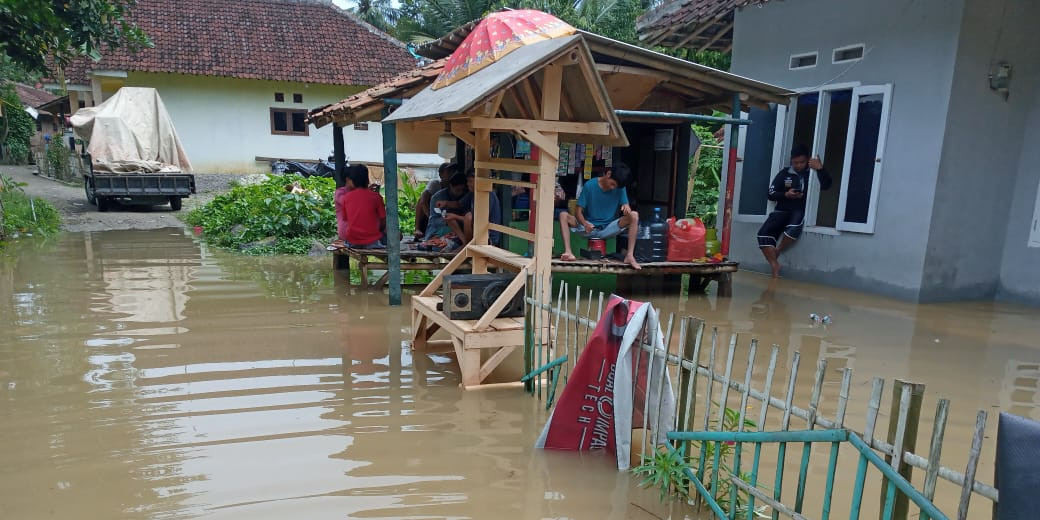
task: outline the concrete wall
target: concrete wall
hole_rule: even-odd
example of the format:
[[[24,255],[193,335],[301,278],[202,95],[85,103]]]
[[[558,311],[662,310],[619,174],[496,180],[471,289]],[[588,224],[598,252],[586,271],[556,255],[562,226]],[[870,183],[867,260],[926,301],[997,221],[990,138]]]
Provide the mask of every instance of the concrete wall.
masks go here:
[[[268,163],[256,163],[254,157],[268,157],[315,160],[330,155],[333,148],[331,126],[316,129],[310,125],[308,136],[272,135],[269,108],[274,107],[309,109],[338,101],[358,91],[361,87],[353,87],[150,73],[130,72],[124,85],[157,88],[169,112],[195,171],[240,173],[269,170]],[[379,123],[370,123],[367,131],[357,131],[348,126],[344,131],[347,160],[382,163],[382,137]],[[435,156],[403,154],[398,161],[404,163],[436,164],[441,161]],[[285,103],[274,103],[274,92],[285,93]],[[292,93],[302,93],[303,103],[292,103]]]
[[[939,167],[964,0],[926,0],[910,2],[903,0],[801,0],[797,2],[772,2],[760,7],[741,9],[736,16],[732,72],[794,89],[849,82],[865,84],[894,84],[874,234],[842,232],[836,236],[806,232],[798,245],[783,256],[784,275],[913,300],[919,296],[935,188]],[[768,271],[754,240],[759,223],[735,223],[731,255],[749,269]],[[862,60],[848,64],[831,64],[833,48],[863,43],[868,51]],[[790,55],[819,51],[818,65],[813,69],[789,70]],[[830,163],[831,170],[841,167]]]
[[[998,204],[1006,204],[1010,200],[997,293],[998,298],[1040,305],[1040,247],[1029,247],[1028,242],[1040,185],[1040,87],[1040,33],[1035,26],[1025,26],[1040,19],[1040,5],[1030,0],[1015,0],[1009,2],[1008,12],[1005,18],[1017,31],[1010,35],[1007,28],[1001,38],[1001,47],[1014,68],[1009,101],[1020,111],[1021,123],[1021,151],[1009,167],[1018,174],[1007,197]]]
[[[998,4],[984,0],[966,0],[939,173],[931,222],[931,231],[922,282],[921,300],[938,301],[994,298],[1000,285],[1002,261],[1006,239],[1018,244],[1017,252],[1025,249],[1029,232],[1022,236],[1030,221],[1036,190],[1035,175],[1032,188],[1021,186],[1022,207],[1028,206],[1028,215],[1017,215],[1009,220],[1012,197],[1019,177],[1035,169],[1024,155],[1035,152],[1022,150],[1026,116],[1036,102],[1038,84],[1036,66],[1040,48],[1035,22],[1040,19],[1040,6],[1029,0],[1006,0],[1006,11]],[[1007,100],[989,88],[988,77],[991,65],[1000,61],[1008,61],[1015,67],[1013,81],[1014,93]],[[1035,260],[1031,274],[1034,282],[1040,279]],[[1009,225],[1018,229],[1017,235],[1009,233]],[[1031,292],[1038,293],[1035,282]]]

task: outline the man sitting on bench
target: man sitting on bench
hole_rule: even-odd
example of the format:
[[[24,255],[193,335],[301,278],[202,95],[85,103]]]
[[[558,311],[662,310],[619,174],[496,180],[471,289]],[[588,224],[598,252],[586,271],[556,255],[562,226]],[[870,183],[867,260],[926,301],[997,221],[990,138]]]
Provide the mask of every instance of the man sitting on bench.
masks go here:
[[[473,240],[474,228],[475,182],[475,171],[471,167],[466,173],[468,193],[457,203],[449,203],[449,209],[456,205],[466,213],[462,215],[448,213],[445,217],[446,222],[456,234],[463,238],[463,243],[468,243]],[[488,222],[501,225],[501,206],[496,193],[492,189],[489,193],[488,204]],[[489,230],[489,244],[498,246],[500,239],[501,232]]]
[[[448,213],[463,214],[459,201],[467,194],[467,184],[466,177],[460,173],[456,173],[448,180],[448,185],[434,194],[431,200],[430,218],[424,238],[426,240],[443,237],[453,232],[446,220]],[[463,237],[456,237],[461,241]]]
[[[361,249],[369,249],[384,248],[386,215],[383,199],[378,193],[369,189],[369,177],[367,168],[363,165],[355,165],[348,168],[346,174],[346,192],[341,195],[337,194],[337,216],[338,220],[339,238],[345,242],[346,247]]]
[[[426,232],[431,214],[431,202],[433,195],[442,189],[448,187],[450,178],[456,173],[456,165],[445,162],[440,165],[438,169],[438,178],[428,182],[423,192],[422,192],[415,208],[415,237],[419,239],[423,238]]]
[[[634,257],[635,244],[638,233],[638,213],[630,208],[625,186],[630,177],[630,170],[624,163],[616,162],[601,175],[586,182],[578,198],[576,214],[572,215],[567,211],[561,211],[558,217],[565,250],[559,259],[566,261],[577,260],[571,250],[570,237],[571,232],[578,233],[587,238],[605,239],[617,236],[628,229],[628,247],[623,261],[636,269],[642,269]],[[621,214],[617,217],[619,209]]]

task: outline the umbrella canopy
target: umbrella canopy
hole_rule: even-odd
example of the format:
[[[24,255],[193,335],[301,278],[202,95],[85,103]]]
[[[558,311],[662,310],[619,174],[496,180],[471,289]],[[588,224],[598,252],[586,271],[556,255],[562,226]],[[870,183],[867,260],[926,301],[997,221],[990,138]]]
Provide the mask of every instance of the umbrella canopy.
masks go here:
[[[442,72],[432,86],[435,91],[460,80],[489,65],[505,55],[522,46],[539,41],[575,34],[577,30],[556,17],[537,10],[516,10],[492,13],[478,23],[449,58]]]

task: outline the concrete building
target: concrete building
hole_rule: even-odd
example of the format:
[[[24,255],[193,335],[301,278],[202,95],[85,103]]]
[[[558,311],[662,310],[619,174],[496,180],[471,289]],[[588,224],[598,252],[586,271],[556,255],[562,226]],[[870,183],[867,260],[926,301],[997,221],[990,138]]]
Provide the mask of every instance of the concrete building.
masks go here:
[[[151,39],[155,47],[133,54],[121,49],[109,49],[98,63],[86,58],[75,61],[54,77],[64,77],[73,110],[98,104],[124,85],[158,89],[197,172],[248,172],[269,170],[268,157],[314,161],[332,154],[332,128],[316,129],[305,121],[307,110],[332,103],[414,67],[417,62],[403,44],[325,0],[138,0],[130,16]],[[381,128],[375,123],[345,128],[346,154],[349,161],[382,164]],[[436,164],[441,160],[432,154],[403,157],[401,163]]]
[[[996,299],[1040,304],[1040,106],[1040,4],[1029,0],[788,0],[673,0],[642,17],[637,28],[647,44],[732,51],[732,72],[798,91],[792,104],[749,113],[755,124],[741,134],[735,198],[732,256],[749,269],[769,272],[755,242],[756,230],[770,210],[765,191],[773,175],[786,164],[793,143],[809,144],[836,179],[830,191],[809,190],[805,232],[798,245],[782,256],[785,276],[920,301]]]

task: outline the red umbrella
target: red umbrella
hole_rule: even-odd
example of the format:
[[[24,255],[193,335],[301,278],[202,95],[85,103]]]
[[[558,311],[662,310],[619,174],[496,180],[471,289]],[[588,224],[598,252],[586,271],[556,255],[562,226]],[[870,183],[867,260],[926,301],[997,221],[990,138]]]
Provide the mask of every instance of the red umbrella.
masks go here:
[[[553,38],[575,34],[576,29],[556,17],[537,10],[513,10],[492,13],[478,23],[448,59],[442,72],[432,86],[435,90],[449,85],[464,78],[489,65],[503,56],[524,45]]]

